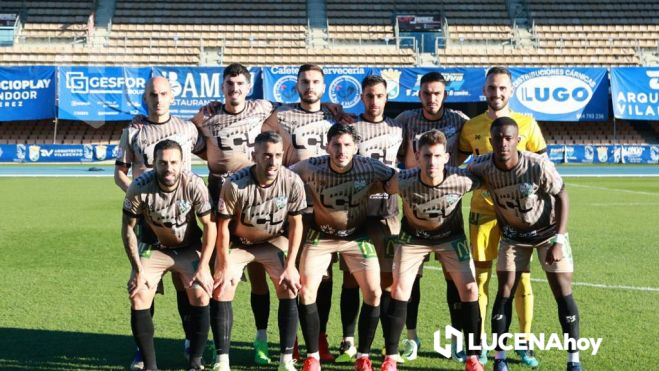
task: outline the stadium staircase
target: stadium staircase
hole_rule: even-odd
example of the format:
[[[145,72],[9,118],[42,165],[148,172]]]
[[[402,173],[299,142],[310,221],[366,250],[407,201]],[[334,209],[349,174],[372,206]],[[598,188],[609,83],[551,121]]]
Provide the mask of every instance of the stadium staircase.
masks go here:
[[[92,42],[93,46],[100,46],[107,45],[111,30],[112,17],[113,17],[116,5],[116,0],[99,0],[96,2],[95,17],[95,23],[94,36]]]
[[[328,21],[326,7],[326,0],[307,0],[308,33],[307,42],[310,47],[326,47],[328,44]]]

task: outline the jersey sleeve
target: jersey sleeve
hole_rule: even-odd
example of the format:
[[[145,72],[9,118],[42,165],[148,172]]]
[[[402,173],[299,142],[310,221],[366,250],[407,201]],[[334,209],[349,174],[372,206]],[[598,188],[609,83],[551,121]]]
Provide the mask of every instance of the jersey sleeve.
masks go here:
[[[218,217],[225,219],[230,219],[234,216],[238,196],[235,185],[230,179],[227,179],[222,188],[220,194],[218,202],[217,209]]]
[[[467,179],[468,188],[466,192],[470,192],[475,190],[476,189],[480,188],[482,184],[481,179],[476,174],[472,172],[467,169],[464,170],[464,175]]]
[[[133,182],[129,187],[126,193],[124,200],[123,209],[123,213],[131,217],[136,218],[143,213],[143,202],[140,196],[137,183]]]
[[[546,151],[547,145],[543,136],[540,128],[538,124],[535,120],[532,120],[529,131],[527,144],[527,148],[526,148],[529,152],[542,153]]]
[[[192,130],[191,137],[193,145],[192,152],[194,154],[198,154],[203,153],[206,149],[206,143],[205,138],[202,134],[198,127],[194,126],[194,129]]]
[[[210,202],[208,189],[201,178],[193,175],[193,196],[192,194],[193,205],[196,215],[201,217],[210,214],[212,210],[212,207]]]
[[[544,156],[540,164],[541,168],[541,175],[540,186],[543,191],[554,196],[561,192],[564,186],[562,178],[558,172],[554,164]]]
[[[288,215],[296,215],[300,214],[307,208],[306,197],[304,188],[304,184],[301,179],[297,174],[293,173],[291,176],[291,185],[290,196],[288,202]]]
[[[130,141],[130,129],[131,128],[127,127],[122,130],[122,132],[118,146],[117,155],[115,165],[119,166],[130,167],[133,162],[134,158],[134,154],[131,148]]]
[[[381,182],[384,184],[394,176],[396,172],[396,170],[390,167],[375,159],[367,158],[370,162],[373,168],[374,174],[374,180]]]

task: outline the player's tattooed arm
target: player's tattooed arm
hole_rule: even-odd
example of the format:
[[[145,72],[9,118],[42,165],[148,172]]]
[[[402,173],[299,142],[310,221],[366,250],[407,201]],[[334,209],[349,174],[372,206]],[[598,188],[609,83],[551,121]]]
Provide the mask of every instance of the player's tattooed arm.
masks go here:
[[[218,299],[224,289],[228,285],[234,285],[230,272],[230,268],[227,263],[229,255],[230,236],[229,227],[229,223],[231,219],[218,217],[217,226],[216,250],[216,255],[213,280],[214,280],[214,298]]]
[[[210,272],[209,265],[210,259],[216,244],[217,230],[216,224],[212,221],[210,213],[203,216],[198,216],[199,222],[203,225],[202,248],[201,255],[198,268],[193,278],[189,283],[190,287],[195,281],[202,285],[203,289],[210,295],[212,295],[213,287],[213,278]]]
[[[135,273],[134,277],[128,284],[128,289],[130,297],[134,296],[141,290],[150,288],[148,282],[142,277],[143,271],[139,254],[137,239],[134,230],[137,223],[137,218],[128,215],[124,213],[122,221],[122,228],[121,233],[125,251],[128,257],[130,263]]]
[[[567,232],[567,225],[569,210],[569,201],[567,193],[564,188],[556,195],[555,211],[557,226],[557,235],[565,237]],[[560,261],[563,257],[563,245],[566,241],[561,241],[558,237],[556,243],[551,247],[549,249],[546,256],[545,262],[550,265],[557,261]]]
[[[295,265],[297,254],[302,238],[303,225],[302,224],[302,217],[301,213],[296,215],[290,215],[288,218],[289,229],[288,227],[288,244],[287,258],[285,264],[285,269],[279,279],[279,285],[296,295],[301,288],[300,278],[299,273]]]

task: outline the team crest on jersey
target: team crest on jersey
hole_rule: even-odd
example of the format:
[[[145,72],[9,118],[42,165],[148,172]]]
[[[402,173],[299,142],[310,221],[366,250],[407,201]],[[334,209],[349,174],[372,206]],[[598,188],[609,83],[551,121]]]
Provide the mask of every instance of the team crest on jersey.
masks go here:
[[[277,209],[281,209],[285,207],[286,206],[288,202],[288,198],[285,196],[280,196],[275,198],[275,207],[276,205]]]
[[[357,191],[359,191],[365,188],[367,184],[366,180],[356,180],[353,184],[354,189]]]
[[[533,185],[530,183],[523,183],[519,185],[519,191],[522,197],[526,197],[530,196],[533,192]]]
[[[361,94],[361,84],[353,76],[340,76],[331,83],[329,90],[330,102],[340,104],[345,108],[351,108],[355,106],[359,103]]]
[[[188,201],[184,200],[178,200],[176,204],[177,206],[177,208],[180,214],[185,214],[191,209],[191,205]]]
[[[396,69],[385,69],[381,71],[381,76],[386,82],[388,99],[393,99],[399,96],[400,92],[400,81],[401,71]]]
[[[288,75],[282,77],[276,81],[273,87],[273,96],[277,102],[288,103],[293,103],[298,101],[299,99],[298,93],[296,89],[296,84],[297,80],[295,76]]]
[[[447,204],[450,206],[454,205],[456,203],[460,200],[460,196],[457,194],[449,194],[443,197]]]
[[[447,127],[440,130],[445,134],[445,136],[448,138],[453,136],[457,134],[458,130],[456,127]]]

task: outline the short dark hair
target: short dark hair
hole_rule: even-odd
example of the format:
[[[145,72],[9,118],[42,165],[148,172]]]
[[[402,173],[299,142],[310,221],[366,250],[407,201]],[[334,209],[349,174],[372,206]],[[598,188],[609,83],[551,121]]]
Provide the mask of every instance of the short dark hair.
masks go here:
[[[267,142],[275,144],[283,142],[282,141],[282,137],[277,133],[273,131],[266,131],[257,135],[255,139],[255,144],[258,145],[262,144]]]
[[[339,136],[345,134],[351,135],[355,143],[360,142],[360,138],[354,126],[346,124],[339,123],[335,123],[337,124],[333,124],[327,133],[327,141],[330,142],[334,137]]]
[[[158,156],[158,152],[161,151],[168,149],[172,149],[173,148],[178,149],[179,152],[182,156],[182,149],[181,145],[177,142],[168,138],[157,143],[154,149],[153,155],[155,160]]]
[[[443,84],[444,85],[446,85],[446,80],[442,74],[438,72],[430,72],[423,75],[420,81],[421,86],[422,85],[426,83],[433,82],[439,82]]]
[[[251,74],[247,68],[243,65],[238,63],[232,63],[225,68],[223,72],[223,82],[228,77],[233,77],[241,75],[245,76],[248,83],[251,82]]]
[[[386,80],[379,75],[368,75],[363,79],[361,84],[362,86],[362,90],[364,90],[368,87],[374,86],[378,84],[383,84],[386,90],[387,84]]]
[[[499,66],[496,66],[489,69],[486,74],[486,80],[490,75],[494,75],[503,74],[507,75],[510,79],[512,82],[512,75],[510,71],[507,68]]]
[[[297,78],[299,78],[302,73],[309,71],[319,71],[324,78],[324,73],[321,67],[317,65],[313,64],[304,64],[302,65],[301,65],[298,71]]]
[[[490,127],[490,133],[491,133],[496,129],[500,129],[503,127],[508,126],[512,126],[518,129],[518,125],[515,120],[509,117],[499,117],[493,121]]]
[[[419,150],[424,146],[430,146],[439,144],[444,145],[445,149],[447,146],[447,139],[444,133],[436,129],[432,129],[422,134],[418,141],[417,146]]]

